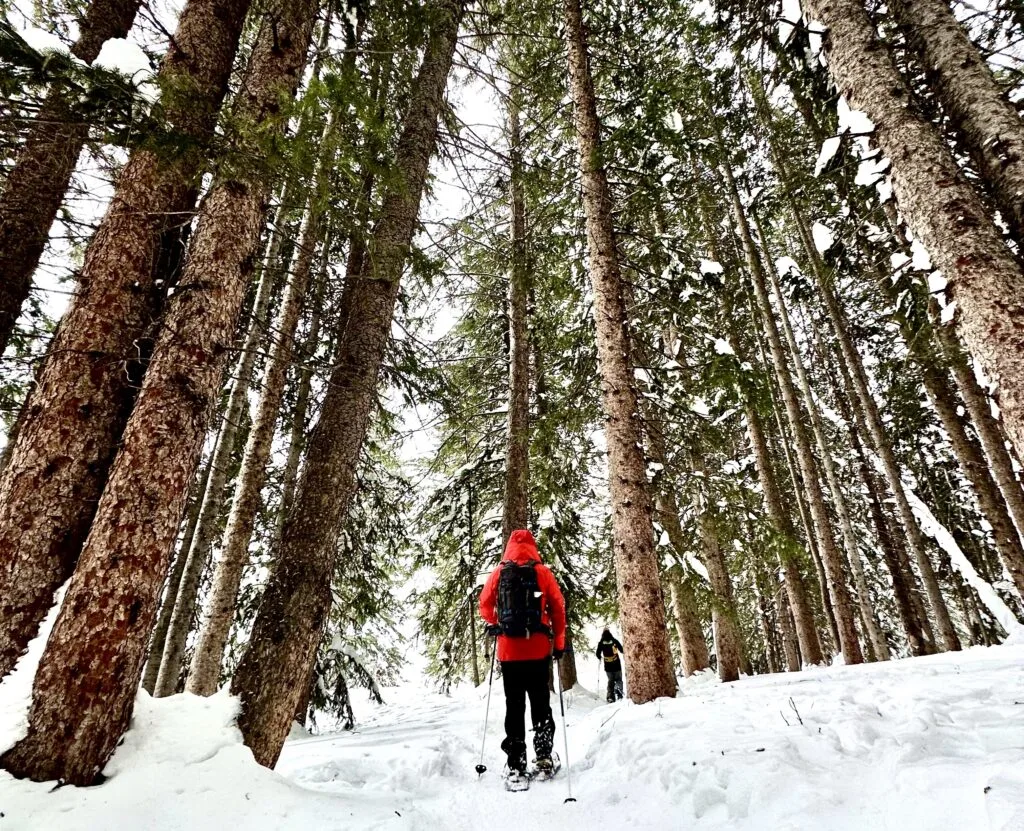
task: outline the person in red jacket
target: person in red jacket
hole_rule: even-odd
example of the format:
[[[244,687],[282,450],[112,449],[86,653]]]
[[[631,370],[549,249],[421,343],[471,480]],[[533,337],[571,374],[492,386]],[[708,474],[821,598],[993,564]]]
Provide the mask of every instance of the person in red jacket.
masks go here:
[[[507,598],[509,582],[502,583],[503,572],[510,571],[505,580],[530,580],[535,574],[536,590],[528,593],[538,605],[527,613],[534,618],[539,617],[539,624],[534,620],[525,635],[513,636],[503,633],[497,635],[497,657],[501,664],[506,703],[505,728],[506,737],[501,746],[508,758],[508,775],[514,778],[524,775],[526,770],[525,702],[529,696],[537,769],[553,771],[552,754],[555,726],[549,699],[548,680],[549,658],[559,660],[565,649],[566,625],[565,605],[562,593],[550,569],[542,564],[534,538],[528,530],[514,530],[510,536],[501,564],[491,573],[481,593],[479,604],[480,613],[492,632],[516,631],[517,613],[508,607],[516,605]],[[523,578],[521,570],[509,569],[511,565],[528,568]]]

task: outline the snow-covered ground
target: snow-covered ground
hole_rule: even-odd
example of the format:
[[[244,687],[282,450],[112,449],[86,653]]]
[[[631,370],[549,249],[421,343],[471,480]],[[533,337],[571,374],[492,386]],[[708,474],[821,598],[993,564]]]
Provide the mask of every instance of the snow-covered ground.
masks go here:
[[[1016,831],[1024,830],[1024,646],[1006,646],[898,662],[756,677],[725,686],[706,676],[685,682],[678,698],[640,706],[624,703],[609,705],[579,687],[567,695],[572,784],[577,803],[565,804],[568,780],[563,774],[522,794],[505,793],[500,782],[501,696],[496,684],[483,776],[476,774],[486,690],[463,689],[448,697],[425,692],[421,683],[392,690],[394,703],[374,710],[354,732],[290,740],[275,773],[255,765],[232,725],[234,702],[223,694],[205,700],[183,695],[157,701],[141,696],[132,729],[107,769],[110,778],[102,787],[78,789],[0,779],[0,829],[199,829],[261,831],[272,829],[489,829],[773,829]]]

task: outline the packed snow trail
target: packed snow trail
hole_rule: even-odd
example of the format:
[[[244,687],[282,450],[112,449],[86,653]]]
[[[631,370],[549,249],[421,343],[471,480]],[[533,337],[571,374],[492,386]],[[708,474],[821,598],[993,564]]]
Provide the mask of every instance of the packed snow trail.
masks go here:
[[[687,829],[857,831],[1024,831],[1024,646],[1005,646],[887,663],[754,677],[724,686],[707,674],[684,682],[679,696],[639,707],[623,701],[610,706],[579,687],[566,696],[575,804],[566,805],[566,772],[523,793],[506,793],[500,780],[503,701],[496,680],[483,777],[476,775],[486,688],[459,690],[449,698],[409,686],[389,691],[397,703],[377,709],[356,731],[290,740],[275,773],[256,766],[231,723],[235,702],[223,693],[209,699],[180,696],[155,701],[141,695],[133,727],[108,768],[109,782],[95,789],[58,788],[0,777],[0,829],[196,829],[264,831],[271,829],[349,829],[479,831],[546,829]]]

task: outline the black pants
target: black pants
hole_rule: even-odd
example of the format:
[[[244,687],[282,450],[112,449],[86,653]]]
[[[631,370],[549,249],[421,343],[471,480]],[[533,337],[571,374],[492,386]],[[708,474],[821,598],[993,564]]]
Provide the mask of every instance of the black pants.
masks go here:
[[[526,697],[529,696],[532,722],[534,729],[534,748],[537,758],[547,758],[551,756],[555,727],[549,697],[548,680],[549,660],[544,659],[528,661],[509,661],[501,663],[503,683],[506,701],[505,729],[506,737],[501,746],[508,756],[508,766],[522,771],[526,768],[525,716]]]

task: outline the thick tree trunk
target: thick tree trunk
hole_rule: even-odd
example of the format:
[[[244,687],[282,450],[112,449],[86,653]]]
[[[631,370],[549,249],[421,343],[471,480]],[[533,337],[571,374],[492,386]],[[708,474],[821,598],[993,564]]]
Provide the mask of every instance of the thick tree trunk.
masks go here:
[[[263,376],[263,387],[248,437],[207,605],[193,657],[186,689],[195,695],[208,696],[216,692],[224,650],[233,620],[238,591],[246,564],[254,524],[260,505],[260,494],[265,482],[274,434],[285,390],[288,367],[292,359],[294,338],[313,268],[314,255],[322,237],[324,189],[329,168],[333,161],[331,150],[335,140],[333,116],[324,131],[322,153],[307,204],[293,267],[283,293],[272,329],[274,340]]]
[[[148,372],[63,605],[41,661],[34,684],[28,734],[0,759],[9,772],[37,780],[60,779],[76,784],[94,783],[129,723],[167,563],[198,460],[256,250],[268,186],[262,178],[216,181],[205,199],[187,265],[158,340]],[[265,17],[237,100],[235,116],[257,127],[263,137],[271,138],[284,127],[280,101],[295,90],[304,68],[317,6],[315,0],[284,0]]]
[[[182,671],[187,639],[192,627],[201,580],[210,557],[224,503],[231,465],[239,439],[238,434],[244,412],[248,405],[248,395],[261,345],[267,334],[267,320],[280,252],[281,230],[285,209],[283,200],[267,246],[248,330],[238,359],[212,459],[210,479],[204,493],[197,526],[183,564],[175,592],[175,600],[165,637],[154,695],[160,697],[174,694]]]
[[[767,279],[741,203],[731,169],[724,164],[722,170],[733,207],[736,224],[746,256],[756,298],[767,337],[775,373],[782,395],[795,444],[801,479],[806,490],[815,533],[837,624],[840,646],[847,664],[861,663],[863,659],[855,625],[852,599],[845,582],[845,567],[832,530],[810,442],[804,427],[796,391],[791,378],[783,344],[768,295]]]
[[[511,211],[512,251],[509,287],[509,395],[505,490],[502,527],[504,541],[508,539],[513,530],[525,528],[528,520],[529,488],[529,345],[527,330],[527,307],[529,292],[529,276],[527,268],[526,214],[521,142],[518,86],[513,85],[509,101],[509,123],[511,166]]]
[[[22,307],[29,295],[33,276],[45,247],[50,229],[65,195],[89,130],[89,125],[75,110],[74,94],[59,86],[54,86],[49,91],[23,142],[14,164],[7,173],[0,201],[0,355],[6,349]],[[80,60],[91,66],[107,39],[127,37],[142,0],[93,0],[79,23],[79,37],[69,51]]]
[[[681,649],[684,677],[688,677],[695,673],[707,669],[710,665],[710,658],[698,612],[696,596],[692,583],[692,576],[682,574],[682,567],[673,567],[668,574],[671,602]]]
[[[630,698],[637,704],[675,694],[676,687],[661,590],[652,521],[652,505],[647,483],[628,329],[619,262],[615,244],[611,199],[600,147],[600,130],[580,0],[565,0],[566,37],[569,56],[570,89],[574,107],[587,226],[589,269],[594,295],[594,311],[608,453],[613,534],[620,612],[624,639],[630,651],[627,673]]]
[[[898,204],[915,236],[919,238],[948,282],[949,298],[957,303],[955,320],[958,333],[989,376],[1000,381],[996,396],[1011,441],[1018,452],[1024,452],[1024,275],[976,192],[960,171],[950,151],[937,129],[919,114],[888,50],[882,45],[861,0],[805,0],[804,11],[828,30],[824,42],[830,74],[853,108],[863,110],[876,125],[875,139],[883,154],[891,160],[893,185]]]
[[[823,658],[811,607],[795,550],[797,542],[791,519],[784,506],[759,416],[748,401],[745,405],[745,415],[763,496],[769,517],[779,537],[779,557],[790,607],[792,611],[797,637],[804,663],[812,665],[823,663]]]
[[[213,455],[216,451],[216,443],[220,438],[219,432],[210,459],[203,468],[203,472],[197,483],[188,511],[185,531],[168,577],[153,633],[151,639],[141,686],[152,695],[156,686],[165,643],[181,579],[198,524],[201,510],[213,467]]]
[[[286,521],[274,570],[264,592],[247,649],[233,678],[232,691],[243,699],[239,726],[258,763],[274,766],[288,731],[297,693],[296,684],[309,670],[329,611],[336,540],[354,493],[359,456],[376,399],[379,371],[388,339],[402,272],[414,231],[430,158],[435,150],[438,118],[464,7],[462,0],[440,0],[431,9],[432,24],[423,59],[410,99],[410,108],[397,146],[394,173],[383,196],[380,215],[358,280],[352,283],[339,341],[338,355],[317,425],[313,430],[292,513]]]
[[[1004,219],[1019,243],[1024,242],[1024,123],[1015,108],[1003,94],[987,62],[953,14],[948,0],[894,0],[889,6],[895,13],[911,47],[919,54],[931,87],[937,94],[947,115],[962,134],[967,148],[991,190]]]
[[[187,85],[188,99],[168,93],[163,104],[168,121],[184,137],[187,147],[168,159],[142,148],[134,152],[119,177],[111,205],[87,249],[77,292],[63,319],[35,388],[26,421],[0,483],[0,676],[8,672],[51,605],[54,590],[68,578],[78,559],[129,412],[134,392],[125,367],[138,356],[136,346],[154,317],[153,268],[160,236],[178,211],[191,209],[187,202],[205,163],[205,143],[212,132],[225,91],[249,0],[188,0],[159,75],[164,89]]]

